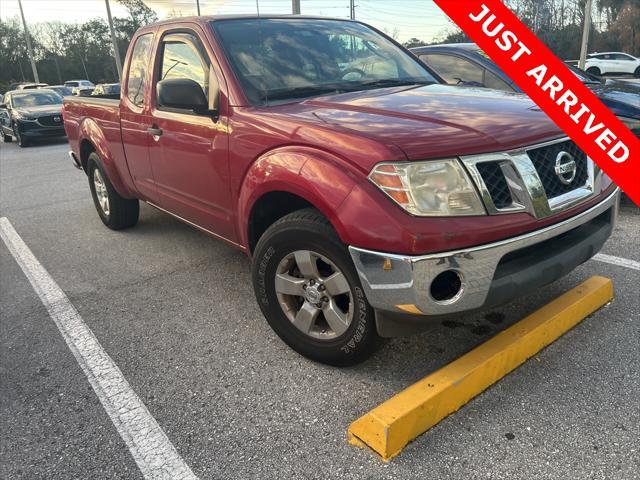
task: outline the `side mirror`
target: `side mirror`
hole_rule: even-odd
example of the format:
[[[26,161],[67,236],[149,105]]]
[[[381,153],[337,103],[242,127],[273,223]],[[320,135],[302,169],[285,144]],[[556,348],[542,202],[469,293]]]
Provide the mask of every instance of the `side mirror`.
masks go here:
[[[213,113],[209,108],[207,99],[201,86],[196,82],[190,79],[168,79],[158,82],[157,87],[157,102],[159,107],[165,107],[192,111],[199,114]]]

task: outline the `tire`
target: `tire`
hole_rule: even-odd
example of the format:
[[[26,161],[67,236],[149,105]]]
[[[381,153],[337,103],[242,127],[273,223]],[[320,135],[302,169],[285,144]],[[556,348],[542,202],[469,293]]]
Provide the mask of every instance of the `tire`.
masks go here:
[[[586,70],[587,74],[588,73],[599,77],[602,76],[601,70],[597,67],[591,67]]]
[[[14,136],[16,139],[17,143],[19,147],[24,148],[28,147],[30,145],[30,141],[25,137],[20,134],[18,126],[14,122],[13,127]]]
[[[634,77],[639,78],[640,78],[640,67],[636,68],[636,69],[634,73]]]
[[[139,217],[139,201],[136,199],[126,199],[119,195],[112,185],[101,164],[98,154],[94,152],[88,156],[88,175],[91,192],[95,207],[103,223],[112,230],[119,230],[134,226],[137,222]]]
[[[305,209],[288,214],[270,226],[260,239],[255,250],[252,271],[254,289],[258,303],[268,323],[280,338],[295,351],[312,360],[335,366],[349,366],[364,361],[376,351],[381,341],[376,330],[374,311],[366,299],[359,278],[347,249],[342,243],[326,218],[314,209]]]
[[[2,132],[2,139],[3,143],[11,143],[12,141],[12,136],[7,134],[3,131]]]

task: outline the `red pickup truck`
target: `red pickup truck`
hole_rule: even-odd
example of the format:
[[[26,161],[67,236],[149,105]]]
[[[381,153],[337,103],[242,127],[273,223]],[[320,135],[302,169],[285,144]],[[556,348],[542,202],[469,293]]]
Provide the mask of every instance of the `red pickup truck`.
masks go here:
[[[245,252],[253,261],[252,277],[259,306],[275,332],[296,351],[313,359],[335,365],[351,365],[371,355],[381,338],[407,334],[444,317],[501,304],[557,279],[593,256],[610,236],[617,213],[618,189],[530,100],[523,96],[467,87],[451,87],[392,39],[360,22],[307,17],[242,17],[181,18],[144,27],[135,34],[126,58],[121,98],[65,98],[63,115],[74,164],[86,173],[97,212],[107,228],[122,229],[137,224],[140,199]]]

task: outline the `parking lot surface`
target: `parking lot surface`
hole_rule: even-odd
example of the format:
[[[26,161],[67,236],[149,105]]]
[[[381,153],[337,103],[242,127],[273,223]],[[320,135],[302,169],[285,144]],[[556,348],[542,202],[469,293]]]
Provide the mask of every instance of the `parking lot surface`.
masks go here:
[[[250,280],[250,263],[243,254],[144,204],[137,227],[116,233],[102,226],[91,201],[86,176],[72,167],[64,140],[53,144],[20,149],[14,144],[0,144],[0,216],[7,219],[67,296],[193,472],[200,478],[505,478],[628,479],[639,478],[640,399],[639,323],[640,319],[639,270],[591,260],[570,275],[505,307],[438,323],[422,335],[389,341],[372,359],[354,368],[337,369],[310,362],[286,347],[269,328],[255,302]],[[0,242],[0,431],[0,478],[142,478],[142,474],[35,291],[5,245]],[[613,278],[617,298],[459,411],[410,444],[399,457],[386,465],[366,449],[358,449],[346,443],[346,428],[356,418],[405,387],[457,357],[595,273]],[[640,262],[640,212],[634,205],[624,204],[619,223],[603,253]]]

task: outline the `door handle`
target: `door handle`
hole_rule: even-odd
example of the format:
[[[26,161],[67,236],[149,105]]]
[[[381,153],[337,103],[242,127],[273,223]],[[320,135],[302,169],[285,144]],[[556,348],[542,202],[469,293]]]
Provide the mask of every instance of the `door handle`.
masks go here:
[[[163,132],[163,130],[154,126],[150,127],[149,127],[147,131],[154,136],[161,136]]]

